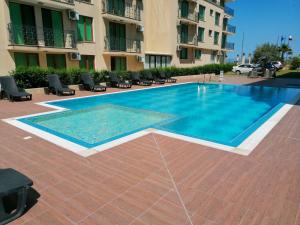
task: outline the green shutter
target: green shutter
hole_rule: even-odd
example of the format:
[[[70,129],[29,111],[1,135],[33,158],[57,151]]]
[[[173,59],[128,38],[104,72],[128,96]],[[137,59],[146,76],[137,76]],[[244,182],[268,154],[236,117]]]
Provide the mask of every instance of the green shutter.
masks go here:
[[[78,21],[77,22],[77,29],[78,41],[84,41],[85,37],[84,39],[85,36],[84,27],[84,17],[82,16],[80,16]]]
[[[65,69],[66,67],[66,62],[65,55],[63,54],[48,54],[47,57],[47,66],[50,67],[57,69]]]
[[[13,40],[15,44],[24,44],[23,25],[21,14],[21,9],[20,4],[18,4],[13,2],[9,2],[10,19],[11,19],[12,30]]]
[[[94,66],[94,56],[88,56],[88,69],[90,70],[94,70],[95,69]]]
[[[220,33],[216,32],[214,34],[214,44],[217,45],[219,41],[219,34]]]
[[[182,48],[180,52],[180,59],[188,59],[188,49],[186,48]]]
[[[205,19],[205,9],[207,9],[203,6],[201,4],[199,7],[199,15],[198,13],[199,17],[199,20],[204,21]]]
[[[39,63],[38,54],[29,54],[27,55],[28,59],[28,66],[30,67],[34,67],[39,66]]]
[[[181,24],[181,43],[188,43],[188,25],[184,24]]]
[[[183,18],[187,18],[189,13],[189,3],[186,1],[182,1],[181,4],[181,17]]]
[[[86,17],[85,16],[86,28],[86,41],[91,41],[93,40],[93,36],[92,23],[92,18]]]
[[[202,52],[200,51],[202,50],[196,49],[195,52],[195,58],[197,59],[201,59]]]
[[[215,13],[215,25],[219,26],[220,22],[220,14],[219,13]]]
[[[57,11],[51,11],[52,19],[53,32],[54,40],[54,46],[57,47],[61,48],[64,47],[64,37],[63,28],[62,17],[62,13]]]
[[[79,67],[82,69],[86,69],[86,56],[82,55],[81,55],[81,59],[79,63]]]
[[[21,66],[27,66],[27,62],[26,57],[24,53],[14,53],[15,64],[16,68],[20,67]]]
[[[198,30],[198,41],[200,42],[204,42],[204,35],[205,29],[201,27],[199,27]]]

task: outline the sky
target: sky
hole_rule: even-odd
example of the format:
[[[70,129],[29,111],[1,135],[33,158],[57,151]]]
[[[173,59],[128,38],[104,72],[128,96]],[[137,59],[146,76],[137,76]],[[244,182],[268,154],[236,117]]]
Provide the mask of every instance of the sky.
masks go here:
[[[293,39],[290,45],[294,52],[294,55],[300,55],[300,0],[235,0],[235,2],[229,3],[227,5],[235,10],[235,17],[228,22],[233,25],[237,26],[237,33],[227,40],[235,43],[235,51],[229,54],[229,59],[235,59],[237,54],[241,55],[242,47],[243,31],[245,36],[244,47],[244,51],[247,55],[254,52],[256,46],[260,45],[267,42],[277,44],[278,37],[292,35]],[[280,44],[280,37],[279,42]]]

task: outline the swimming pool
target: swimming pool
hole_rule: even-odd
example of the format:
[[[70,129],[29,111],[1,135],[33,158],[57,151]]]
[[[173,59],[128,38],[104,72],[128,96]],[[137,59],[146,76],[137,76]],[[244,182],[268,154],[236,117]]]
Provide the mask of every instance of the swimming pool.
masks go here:
[[[125,92],[64,100],[47,102],[46,105],[60,109],[59,111],[35,116],[28,116],[16,119],[21,123],[76,144],[85,148],[90,149],[149,128],[184,137],[201,140],[233,148],[237,148],[263,124],[287,104],[298,99],[300,93],[299,89],[280,88],[257,86],[188,83],[183,84]]]

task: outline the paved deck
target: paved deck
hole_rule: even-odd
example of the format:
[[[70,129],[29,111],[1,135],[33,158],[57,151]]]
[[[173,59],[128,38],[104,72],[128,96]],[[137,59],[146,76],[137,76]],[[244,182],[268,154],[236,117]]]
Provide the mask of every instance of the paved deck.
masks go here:
[[[92,225],[214,225],[300,225],[300,105],[294,107],[251,154],[246,157],[162,136],[151,134],[87,158],[81,157],[34,136],[27,141],[22,138],[31,135],[1,121],[0,126],[0,168],[12,167],[24,173],[33,179],[35,189],[40,195],[37,203],[24,215],[12,224],[41,225],[64,225],[69,224]],[[49,110],[32,103],[45,100],[58,99],[54,96],[35,95],[33,102],[10,103],[6,101],[0,101],[0,119],[40,112]],[[255,80],[228,77],[225,82],[234,83],[251,83],[274,85],[280,85],[281,82]],[[87,91],[78,95],[89,95]]]

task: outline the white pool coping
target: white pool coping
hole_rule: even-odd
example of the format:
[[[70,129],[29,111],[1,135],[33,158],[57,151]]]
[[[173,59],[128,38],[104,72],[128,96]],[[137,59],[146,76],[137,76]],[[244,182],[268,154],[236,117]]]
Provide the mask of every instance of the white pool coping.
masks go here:
[[[141,137],[153,133],[166,136],[172,138],[178,139],[224,151],[245,156],[248,156],[261,142],[280,121],[291,109],[297,102],[300,98],[300,94],[299,94],[289,102],[285,104],[275,113],[248,137],[237,147],[228,146],[217,143],[173,133],[161,130],[151,128],[140,131],[100,145],[92,148],[87,148],[75,143],[27,124],[18,120],[21,119],[35,116],[51,114],[68,110],[68,109],[51,105],[49,103],[74,100],[74,99],[89,98],[97,96],[110,95],[121,93],[130,92],[141,91],[146,89],[163,88],[171,86],[180,85],[191,83],[196,83],[194,82],[184,82],[186,83],[171,84],[163,86],[150,87],[133,90],[128,90],[110,93],[99,94],[87,96],[40,102],[35,104],[54,109],[53,111],[27,115],[23,116],[10,118],[1,120],[5,122],[54,144],[65,149],[84,157],[88,157],[95,154],[109,149]]]

